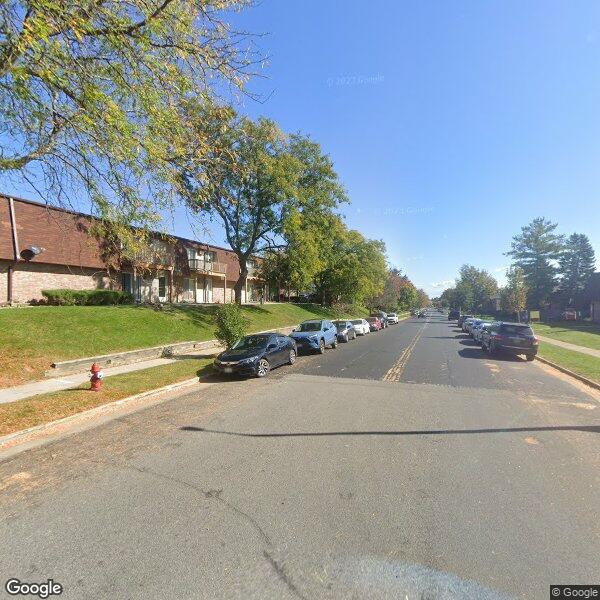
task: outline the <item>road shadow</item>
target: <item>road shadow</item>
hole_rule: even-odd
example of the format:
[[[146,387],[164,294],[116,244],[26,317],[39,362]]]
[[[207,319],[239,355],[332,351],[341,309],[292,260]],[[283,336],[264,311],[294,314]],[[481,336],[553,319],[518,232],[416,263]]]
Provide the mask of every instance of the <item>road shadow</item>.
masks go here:
[[[463,357],[474,359],[483,359],[507,362],[525,362],[527,361],[520,356],[509,353],[504,353],[498,352],[492,355],[488,354],[478,345],[459,349],[458,354]]]
[[[600,433],[600,425],[562,425],[557,426],[543,426],[499,428],[457,429],[417,430],[403,430],[383,431],[379,430],[355,431],[309,432],[301,432],[281,433],[277,432],[253,433],[208,429],[195,426],[183,426],[178,429],[182,431],[254,438],[312,437],[345,436],[413,436],[446,435],[490,434],[509,433],[542,432],[565,431],[574,431],[590,433]]]

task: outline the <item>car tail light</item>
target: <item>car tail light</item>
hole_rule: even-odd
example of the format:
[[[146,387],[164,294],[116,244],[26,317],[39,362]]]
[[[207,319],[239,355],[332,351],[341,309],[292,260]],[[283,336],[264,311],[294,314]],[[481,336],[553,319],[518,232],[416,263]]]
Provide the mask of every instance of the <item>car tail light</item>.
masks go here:
[[[533,345],[537,345],[539,344],[539,340],[538,338],[534,336],[532,339],[532,343]]]
[[[496,340],[503,340],[504,338],[504,336],[499,334],[492,334],[491,337],[491,339]]]

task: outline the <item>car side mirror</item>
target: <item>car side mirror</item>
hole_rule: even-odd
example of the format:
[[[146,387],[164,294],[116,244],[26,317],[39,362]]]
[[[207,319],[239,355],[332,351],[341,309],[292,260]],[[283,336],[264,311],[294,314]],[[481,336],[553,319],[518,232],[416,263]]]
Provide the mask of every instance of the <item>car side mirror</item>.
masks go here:
[[[277,345],[275,344],[269,344],[267,347],[268,352],[269,350],[273,350],[277,348]]]

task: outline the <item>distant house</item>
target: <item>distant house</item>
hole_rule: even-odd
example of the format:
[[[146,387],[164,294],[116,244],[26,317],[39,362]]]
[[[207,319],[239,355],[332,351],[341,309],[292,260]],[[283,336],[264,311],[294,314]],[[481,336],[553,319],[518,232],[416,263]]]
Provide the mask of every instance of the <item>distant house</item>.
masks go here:
[[[501,297],[499,293],[489,298],[485,305],[483,307],[483,312],[487,314],[494,315],[501,310]]]
[[[591,320],[600,323],[600,271],[592,275],[589,280],[584,294],[587,302],[589,302]]]

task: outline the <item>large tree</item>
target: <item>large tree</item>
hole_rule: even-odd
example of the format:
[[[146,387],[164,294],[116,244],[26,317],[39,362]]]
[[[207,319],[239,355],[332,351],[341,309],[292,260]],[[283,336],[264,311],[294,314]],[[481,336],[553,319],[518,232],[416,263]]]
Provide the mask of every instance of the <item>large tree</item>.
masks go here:
[[[405,311],[418,305],[419,299],[417,290],[409,278],[398,269],[396,267],[389,269],[385,282],[383,292],[379,295],[369,300],[370,307],[388,311]]]
[[[478,269],[471,265],[466,264],[461,267],[456,286],[456,298],[459,302],[459,306],[470,310],[479,311],[483,309],[486,303],[498,290],[497,282],[485,269]]]
[[[323,154],[318,144],[301,135],[286,136],[273,121],[263,118],[256,120],[237,116],[231,109],[226,119],[207,112],[203,106],[191,104],[186,107],[187,131],[179,146],[184,149],[176,161],[179,171],[179,190],[186,202],[195,212],[217,218],[223,226],[227,242],[238,257],[241,272],[235,286],[235,300],[240,304],[248,273],[247,263],[251,256],[284,249],[291,243],[295,250],[306,250],[306,254],[288,256],[286,273],[298,275],[298,283],[308,277],[306,273],[298,273],[300,259],[318,260],[318,249],[308,235],[313,225],[320,231],[332,212],[346,197],[330,159]],[[207,139],[215,140],[214,147],[207,153],[203,142]]]
[[[35,185],[41,183],[55,200],[67,202],[72,193],[88,192],[97,213],[114,219],[114,211],[132,215],[135,222],[143,222],[165,200],[169,186],[151,185],[153,170],[169,166],[172,149],[171,141],[184,124],[177,109],[181,99],[194,95],[203,102],[213,98],[219,81],[241,86],[250,73],[252,61],[244,35],[233,30],[225,20],[226,11],[250,4],[249,0],[4,0],[0,2],[0,174],[24,176]]]
[[[582,308],[583,293],[591,276],[595,271],[595,254],[592,246],[587,236],[583,234],[573,233],[565,242],[564,249],[559,259],[560,276],[559,289],[561,294],[567,305]]]
[[[505,254],[512,257],[516,266],[520,267],[523,271],[528,291],[528,307],[534,309],[546,306],[555,288],[557,270],[556,262],[560,257],[563,247],[563,236],[555,233],[557,224],[540,217],[535,219],[527,225],[521,228],[521,233],[513,237],[511,244],[511,250]]]
[[[508,313],[517,315],[517,320],[520,320],[520,314],[526,308],[527,296],[527,289],[523,270],[519,267],[510,267],[507,272],[507,285],[501,291],[501,306],[502,310]]]
[[[331,304],[339,302],[350,303],[363,303],[366,299],[379,295],[383,290],[386,279],[387,271],[385,256],[385,246],[382,241],[367,239],[356,230],[348,230],[344,223],[338,218],[331,224],[329,240],[322,248],[322,252],[325,262],[325,268],[315,277],[315,286],[323,304]]]

